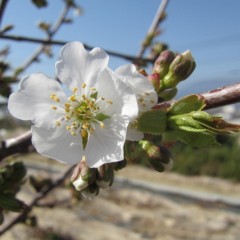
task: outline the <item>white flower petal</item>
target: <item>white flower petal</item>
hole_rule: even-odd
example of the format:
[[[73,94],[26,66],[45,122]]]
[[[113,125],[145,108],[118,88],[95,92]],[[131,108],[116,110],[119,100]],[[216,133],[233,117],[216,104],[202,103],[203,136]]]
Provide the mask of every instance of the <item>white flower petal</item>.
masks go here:
[[[126,139],[132,141],[139,141],[143,139],[144,135],[144,134],[136,129],[132,128],[129,126],[128,126]]]
[[[79,163],[83,155],[83,151],[82,144],[80,136],[72,136],[64,127],[60,127],[48,129],[32,126],[32,142],[38,152],[43,155],[57,160],[64,163],[73,164]]]
[[[81,88],[82,84],[85,83],[87,84],[86,88],[87,92],[90,88],[95,86],[99,72],[106,68],[108,63],[108,56],[104,51],[99,48],[94,48],[91,52],[86,51],[82,43],[78,42],[72,42],[67,44],[62,48],[61,53],[61,60],[56,63],[56,71],[57,75],[61,81],[67,85],[71,90],[76,87]]]
[[[121,116],[116,115],[104,121],[105,125],[103,129],[98,126],[97,125],[93,135],[92,133],[89,138],[89,141],[85,150],[85,154],[87,163],[90,167],[94,167],[96,168],[100,166],[105,163],[114,162],[120,161],[124,159],[124,153],[123,148],[126,138],[126,131],[128,123],[126,119]]]
[[[37,73],[28,76],[22,79],[19,86],[19,91],[14,93],[10,95],[8,103],[8,107],[9,111],[13,116],[22,120],[29,120],[33,121],[36,125],[41,126],[50,127],[56,124],[56,120],[63,115],[64,111],[60,104],[66,101],[66,96],[62,90],[60,85],[56,80],[48,78],[48,77],[41,73]],[[61,102],[57,103],[50,99],[50,95],[53,93],[56,94],[60,101]],[[52,105],[57,106],[57,110],[50,109]]]
[[[110,69],[106,69],[100,73],[97,85],[98,91],[98,95],[99,97],[103,97],[107,99],[112,101],[112,104],[107,107],[105,111],[106,115],[120,114],[128,118],[130,121],[136,118],[138,114],[138,106],[136,97],[131,87],[130,87],[118,78],[115,75]]]
[[[143,112],[151,109],[157,103],[158,99],[158,97],[152,85],[148,80],[148,79],[138,72],[136,68],[133,64],[130,64],[122,66],[115,70],[115,73],[121,77],[122,81],[131,86],[136,95],[138,99],[140,112]]]

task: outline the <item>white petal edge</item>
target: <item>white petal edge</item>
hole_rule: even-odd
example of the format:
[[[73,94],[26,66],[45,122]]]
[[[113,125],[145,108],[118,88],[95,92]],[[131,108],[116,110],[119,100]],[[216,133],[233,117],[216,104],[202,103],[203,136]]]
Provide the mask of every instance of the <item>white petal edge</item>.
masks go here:
[[[136,68],[133,64],[128,64],[120,67],[115,70],[115,72],[120,78],[123,82],[131,86],[136,95],[138,99],[142,98],[144,99],[144,103],[139,102],[139,108],[141,112],[143,112],[149,110],[154,106],[157,104],[158,98],[153,86],[148,80],[148,79],[138,72]]]
[[[50,129],[40,128],[36,126],[32,126],[32,142],[36,149],[38,153],[42,154],[43,156],[51,158],[59,161],[63,163],[72,164],[79,163],[82,158],[83,154],[82,144],[80,136],[73,136],[63,127],[54,128]]]
[[[90,167],[96,168],[106,163],[116,162],[124,159],[124,145],[126,138],[126,134],[128,122],[125,118],[121,116],[116,115],[104,121],[106,127],[102,129],[97,125],[94,133],[90,136],[89,141],[85,150],[85,154],[87,163]]]
[[[98,96],[106,98],[107,100],[111,100],[113,104],[109,105],[105,110],[105,114],[110,116],[114,114],[120,114],[128,118],[129,120],[130,121],[136,118],[138,114],[138,105],[136,97],[132,89],[129,85],[126,84],[118,78],[117,77],[114,72],[109,69],[105,69],[105,70],[101,72],[99,76],[97,88],[98,90]]]
[[[99,72],[100,72],[107,67],[109,58],[105,51],[99,48],[94,48],[89,52],[85,49],[83,44],[79,42],[70,42],[62,47],[60,55],[61,60],[55,63],[56,73],[59,79],[68,86],[70,90],[76,87],[80,89],[83,83],[87,84],[86,88],[88,92],[90,88],[95,86]]]
[[[132,141],[139,141],[143,139],[144,135],[144,134],[136,129],[132,128],[129,126],[128,126],[126,139]]]
[[[66,101],[66,97],[59,83],[55,80],[48,77],[41,73],[36,73],[25,77],[22,79],[19,85],[19,91],[11,94],[8,101],[8,108],[10,113],[15,117],[22,120],[31,120],[35,124],[39,126],[52,127],[60,117],[64,114],[64,110],[60,105]],[[52,93],[56,94],[60,100],[59,104],[49,98]],[[53,105],[57,106],[57,111],[55,111],[50,107]]]

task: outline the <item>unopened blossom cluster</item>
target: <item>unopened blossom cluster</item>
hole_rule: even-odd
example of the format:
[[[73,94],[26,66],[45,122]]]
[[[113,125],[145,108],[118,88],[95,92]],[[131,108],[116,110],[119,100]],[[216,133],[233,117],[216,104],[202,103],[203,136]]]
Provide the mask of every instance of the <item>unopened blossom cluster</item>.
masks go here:
[[[38,152],[43,155],[64,163],[73,164],[79,164],[82,160],[91,168],[98,168],[107,163],[112,163],[120,161],[124,159],[124,144],[126,140],[138,141],[143,138],[143,133],[136,129],[136,122],[139,115],[144,112],[149,110],[156,105],[158,97],[153,86],[148,79],[138,72],[135,66],[131,64],[122,66],[114,71],[108,67],[109,58],[105,51],[99,48],[94,48],[90,52],[86,51],[82,43],[78,42],[72,42],[65,45],[61,50],[60,59],[55,65],[58,81],[47,76],[42,73],[35,73],[25,77],[21,80],[18,91],[12,94],[9,99],[8,106],[10,112],[13,116],[22,120],[28,120],[32,121],[32,142]],[[68,90],[67,93],[63,90],[63,85],[67,86]]]

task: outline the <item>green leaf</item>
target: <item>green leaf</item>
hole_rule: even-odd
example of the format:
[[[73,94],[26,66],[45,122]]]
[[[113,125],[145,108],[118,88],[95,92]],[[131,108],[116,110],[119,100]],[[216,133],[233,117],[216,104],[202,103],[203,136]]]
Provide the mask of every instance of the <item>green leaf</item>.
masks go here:
[[[150,110],[152,111],[145,112],[138,118],[137,127],[141,132],[158,135],[162,133],[166,130],[166,113],[165,111],[157,110]]]
[[[176,115],[168,117],[167,121],[167,125],[169,129],[178,129],[182,127],[186,127],[190,129],[193,129],[193,132],[200,130],[201,131],[207,129],[201,125],[198,121],[194,120],[190,114],[183,114],[181,115]]]
[[[205,106],[206,104],[203,97],[202,97],[198,95],[190,95],[183,98],[176,102],[169,108],[168,113],[170,115],[176,115],[189,113],[193,111],[198,111],[202,110]]]
[[[206,132],[188,132],[181,130],[176,130],[174,132],[177,139],[192,147],[196,147],[199,148],[210,146],[208,145],[218,144],[214,134]]]

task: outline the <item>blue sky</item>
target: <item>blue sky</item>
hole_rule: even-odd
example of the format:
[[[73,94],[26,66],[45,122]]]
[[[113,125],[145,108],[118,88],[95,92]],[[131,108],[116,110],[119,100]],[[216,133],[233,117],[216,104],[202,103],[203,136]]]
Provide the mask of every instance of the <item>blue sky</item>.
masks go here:
[[[187,94],[204,91],[224,85],[240,81],[240,13],[239,15],[240,4],[240,0],[191,0],[170,0],[166,10],[168,16],[161,26],[163,32],[157,40],[167,43],[171,50],[182,52],[188,49],[190,49],[197,62],[197,68],[191,77],[186,81],[179,85],[179,90],[180,94]],[[55,39],[69,41],[80,41],[95,46],[128,54],[136,55],[139,51],[141,43],[151,23],[161,1],[157,0],[76,0],[85,12],[80,16],[75,16],[72,11],[68,16],[73,18],[74,24],[66,25],[55,35]],[[63,6],[62,0],[49,0],[49,4],[48,8],[38,9],[32,5],[30,0],[10,0],[3,18],[2,27],[7,24],[14,24],[15,28],[8,34],[12,34],[44,38],[44,34],[36,27],[37,23],[41,20],[48,22],[53,22],[57,17]],[[7,42],[0,39],[0,48],[7,45],[11,46],[11,54],[8,59],[14,66],[18,66],[26,60],[37,47],[37,44],[25,43]],[[54,47],[54,57],[50,59],[42,56],[41,63],[32,65],[25,74],[33,72],[40,71],[54,77],[54,64],[58,57],[59,47]],[[113,69],[127,62],[125,61],[111,57],[110,60],[110,65]]]

